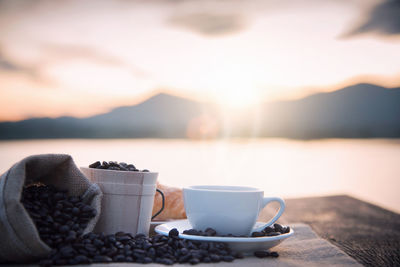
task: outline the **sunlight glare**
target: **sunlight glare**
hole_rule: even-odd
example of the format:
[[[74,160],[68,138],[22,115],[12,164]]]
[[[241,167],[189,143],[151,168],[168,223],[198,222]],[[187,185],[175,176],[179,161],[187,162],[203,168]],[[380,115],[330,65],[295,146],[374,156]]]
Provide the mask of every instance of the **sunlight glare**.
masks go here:
[[[220,73],[211,80],[214,88],[214,92],[216,100],[221,106],[229,108],[234,108],[243,109],[248,108],[259,103],[261,96],[261,88],[257,84],[253,73],[244,71],[240,68],[236,67],[229,67],[231,68],[226,68],[224,72]]]

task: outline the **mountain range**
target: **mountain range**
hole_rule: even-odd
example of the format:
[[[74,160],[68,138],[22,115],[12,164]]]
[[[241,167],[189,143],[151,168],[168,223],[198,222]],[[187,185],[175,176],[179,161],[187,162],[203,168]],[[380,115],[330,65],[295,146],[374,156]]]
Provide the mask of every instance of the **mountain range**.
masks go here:
[[[324,138],[368,138],[373,137],[396,138],[400,137],[400,88],[386,88],[371,84],[357,84],[336,91],[325,93],[319,93],[297,100],[287,101],[267,102],[244,111],[226,111],[214,104],[197,101],[162,93],[154,96],[136,105],[115,108],[109,112],[85,118],[64,117],[54,118],[34,118],[13,122],[0,122],[0,139],[36,139],[59,138],[190,138],[215,138],[227,136],[234,137],[281,137],[305,139]]]

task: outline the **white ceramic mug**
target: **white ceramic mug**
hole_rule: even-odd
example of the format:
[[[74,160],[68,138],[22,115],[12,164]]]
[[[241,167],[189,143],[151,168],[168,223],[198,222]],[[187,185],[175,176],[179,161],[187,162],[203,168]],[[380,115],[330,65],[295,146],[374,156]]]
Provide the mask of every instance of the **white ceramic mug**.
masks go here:
[[[101,206],[101,212],[98,221],[94,230],[96,232],[103,232],[106,234],[111,234],[120,231],[122,231],[134,234],[141,233],[148,235],[152,216],[152,212],[154,200],[154,196],[156,192],[156,185],[158,173],[154,172],[137,172],[109,170],[81,167],[81,170],[89,180],[99,185],[103,195]]]
[[[285,204],[283,199],[275,197],[264,197],[264,192],[259,189],[250,187],[234,186],[197,185],[184,188],[183,193],[185,210],[189,221],[194,230],[204,230],[209,227],[216,230],[218,234],[224,235],[228,234],[239,235],[248,235],[252,232],[259,231],[272,224],[281,216],[285,208]],[[253,229],[261,210],[269,203],[274,201],[278,202],[280,206],[278,213],[268,222],[263,226]]]

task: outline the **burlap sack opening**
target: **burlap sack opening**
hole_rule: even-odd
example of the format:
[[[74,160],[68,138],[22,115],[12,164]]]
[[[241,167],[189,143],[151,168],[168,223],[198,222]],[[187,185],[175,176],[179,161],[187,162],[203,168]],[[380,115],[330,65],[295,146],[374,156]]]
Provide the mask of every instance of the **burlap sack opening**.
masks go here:
[[[91,220],[84,232],[88,232],[92,231],[99,217],[100,211],[102,194],[100,189],[97,185],[92,183],[82,174],[73,161],[72,156],[61,154],[46,154],[30,156],[13,165],[9,170],[0,177],[0,263],[5,262],[31,262],[44,257],[50,253],[51,249],[40,238],[33,221],[20,201],[22,191],[24,186],[39,182],[45,184],[49,184],[53,185],[57,188],[67,190],[69,195],[77,196],[82,195],[85,203],[90,205],[96,209],[97,213],[96,217]]]

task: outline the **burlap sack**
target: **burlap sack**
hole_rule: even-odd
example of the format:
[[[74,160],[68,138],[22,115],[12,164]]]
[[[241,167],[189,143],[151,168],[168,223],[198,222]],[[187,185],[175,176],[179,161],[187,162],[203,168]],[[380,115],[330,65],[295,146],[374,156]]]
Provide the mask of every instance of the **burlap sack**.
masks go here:
[[[97,209],[97,215],[89,223],[84,233],[92,231],[98,219],[100,212],[101,200],[102,194],[100,189],[96,184],[92,184],[79,170],[70,155],[56,154],[46,154],[44,155],[36,155],[27,157],[14,165],[5,173],[0,177],[0,262],[31,262],[46,256],[52,250],[45,243],[41,241],[35,226],[29,215],[20,201],[22,192],[24,185],[28,185],[37,182],[54,185],[56,188],[68,190],[69,195],[76,196],[83,195],[83,201]]]

